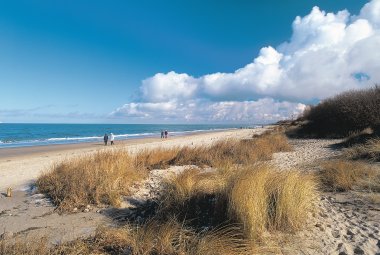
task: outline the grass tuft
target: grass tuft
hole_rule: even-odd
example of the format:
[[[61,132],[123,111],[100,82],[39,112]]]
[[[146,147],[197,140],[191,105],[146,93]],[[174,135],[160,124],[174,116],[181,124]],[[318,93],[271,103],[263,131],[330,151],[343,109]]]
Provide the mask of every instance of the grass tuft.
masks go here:
[[[136,165],[136,160],[126,152],[121,150],[113,150],[111,151],[100,151],[93,154],[86,155],[64,161],[61,163],[54,165],[50,171],[40,176],[36,182],[39,192],[47,194],[55,205],[61,210],[71,210],[75,207],[79,208],[84,207],[89,204],[99,205],[104,204],[109,204],[114,206],[118,206],[120,202],[120,196],[128,194],[129,188],[134,182],[139,181],[146,177],[148,172],[143,168]]]
[[[346,158],[353,159],[367,159],[373,161],[380,161],[380,138],[373,138],[363,143],[365,144],[358,144],[344,150],[344,153],[343,153]]]
[[[314,208],[313,201],[318,195],[316,182],[312,176],[303,174],[297,171],[280,172],[266,165],[261,164],[250,167],[232,169],[233,174],[226,174],[218,171],[203,173],[198,169],[190,169],[167,181],[164,191],[164,206],[161,213],[165,215],[176,215],[182,220],[197,219],[197,222],[191,221],[193,227],[207,226],[212,227],[229,222],[240,224],[244,227],[245,233],[250,239],[259,240],[264,231],[272,230],[288,232],[295,231],[303,227],[310,211]]]
[[[362,162],[343,160],[333,160],[323,164],[322,169],[319,173],[319,177],[322,183],[326,189],[336,191],[346,191],[354,189],[354,188],[365,189],[380,191],[380,172],[368,164]]]
[[[262,234],[265,230],[278,230],[287,232],[291,232],[300,229],[305,223],[309,213],[313,207],[313,202],[317,195],[317,188],[316,183],[313,178],[309,175],[302,174],[297,171],[279,172],[265,165],[260,165],[253,168],[246,168],[241,171],[230,184],[229,197],[229,211],[230,215],[242,223],[248,236],[254,240],[259,239]]]

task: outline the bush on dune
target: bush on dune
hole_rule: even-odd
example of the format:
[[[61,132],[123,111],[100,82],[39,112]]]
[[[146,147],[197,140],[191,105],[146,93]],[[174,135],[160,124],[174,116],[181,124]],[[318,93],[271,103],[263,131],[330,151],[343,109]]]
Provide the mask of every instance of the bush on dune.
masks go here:
[[[348,136],[351,132],[360,131],[366,128],[372,128],[377,130],[380,124],[380,86],[375,86],[374,88],[345,92],[331,98],[325,100],[310,109],[302,118],[308,121],[308,124],[302,126],[298,133],[302,135],[322,137],[343,137]]]

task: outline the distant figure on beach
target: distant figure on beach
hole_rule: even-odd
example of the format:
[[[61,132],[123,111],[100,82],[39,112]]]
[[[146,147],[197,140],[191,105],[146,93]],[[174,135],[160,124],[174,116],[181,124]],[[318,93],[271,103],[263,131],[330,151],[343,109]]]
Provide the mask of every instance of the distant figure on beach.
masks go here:
[[[165,131],[161,130],[161,139],[164,138],[164,132]]]
[[[165,137],[166,139],[168,136],[168,131],[166,129],[164,133]]]
[[[114,133],[110,133],[110,139],[111,145],[114,145],[114,140],[115,138],[113,134]]]
[[[107,133],[105,133],[104,138],[104,143],[106,147],[108,141],[108,137]]]

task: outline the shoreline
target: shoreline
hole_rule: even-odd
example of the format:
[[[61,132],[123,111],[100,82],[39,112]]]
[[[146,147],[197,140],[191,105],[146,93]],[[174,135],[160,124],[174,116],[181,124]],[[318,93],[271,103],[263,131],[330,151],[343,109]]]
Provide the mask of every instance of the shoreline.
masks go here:
[[[90,141],[88,142],[67,143],[61,144],[56,144],[34,145],[29,146],[9,147],[4,147],[0,148],[0,162],[5,159],[7,159],[22,156],[27,156],[35,154],[56,151],[64,151],[76,149],[105,148],[111,147],[110,142],[106,147],[102,141]],[[126,139],[120,140],[115,140],[115,144],[114,147],[129,145],[139,144],[153,142],[171,140],[182,137],[188,137],[203,134],[217,133],[221,132],[237,130],[238,129],[232,129],[197,131],[180,134],[172,135],[167,138],[168,139],[163,139],[159,137],[134,137]]]
[[[0,151],[4,149],[27,147],[33,147],[57,145],[82,144],[83,143],[103,143],[103,135],[99,136],[90,134],[82,134],[81,136],[69,135],[59,136],[59,134],[49,134],[52,136],[41,138],[35,137],[30,139],[24,138],[20,140],[8,140],[6,136],[7,134],[7,130],[5,130],[5,134],[0,135]],[[172,137],[185,136],[194,134],[225,131],[239,129],[254,129],[260,127],[266,126],[270,126],[273,124],[268,124],[264,125],[242,126],[210,127],[211,128],[203,127],[198,127],[194,129],[175,129],[169,131],[169,136]],[[160,137],[160,132],[157,132],[157,130],[143,130],[139,133],[128,133],[128,131],[120,131],[114,134],[116,142],[128,140],[143,139],[155,138]],[[138,132],[137,130],[133,130],[134,132]]]
[[[255,133],[261,133],[273,126],[267,126],[263,128],[249,129],[238,129],[214,131],[188,134],[181,136],[174,136],[166,139],[156,138],[136,138],[122,141],[118,141],[114,146],[109,145],[105,147],[103,143],[86,143],[72,144],[23,147],[0,149],[0,192],[4,192],[7,187],[11,187],[16,190],[27,190],[42,173],[50,168],[52,164],[58,163],[68,158],[87,154],[102,150],[115,149],[119,148],[128,150],[132,153],[146,149],[179,147],[184,146],[199,146],[206,145],[218,140],[233,138],[248,137]]]

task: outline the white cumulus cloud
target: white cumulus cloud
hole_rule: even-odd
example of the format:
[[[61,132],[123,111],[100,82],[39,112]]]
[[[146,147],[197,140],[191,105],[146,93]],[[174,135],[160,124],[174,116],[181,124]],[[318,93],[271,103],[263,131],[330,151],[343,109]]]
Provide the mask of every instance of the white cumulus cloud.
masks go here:
[[[180,74],[173,71],[166,74],[160,73],[144,80],[140,88],[140,98],[138,102],[126,104],[114,111],[111,115],[116,116],[147,118],[164,118],[181,120],[214,121],[272,121],[300,113],[305,106],[299,102],[305,103],[316,99],[320,100],[349,89],[368,87],[380,82],[380,49],[380,0],[373,0],[363,6],[358,15],[352,15],[346,10],[335,13],[328,13],[315,6],[310,13],[303,17],[296,17],[292,25],[293,32],[290,39],[276,47],[269,46],[261,49],[258,56],[250,63],[232,73],[213,73],[198,77],[194,77],[185,73]]]
[[[194,99],[183,102],[173,101],[157,103],[127,103],[110,114],[115,117],[126,117],[143,120],[154,119],[164,121],[175,121],[179,120],[191,122],[204,122],[205,120],[217,123],[230,122],[235,122],[268,123],[282,119],[288,118],[290,116],[296,116],[305,109],[305,104],[278,101],[271,98],[263,98],[256,101],[230,101],[214,102],[203,99]]]

